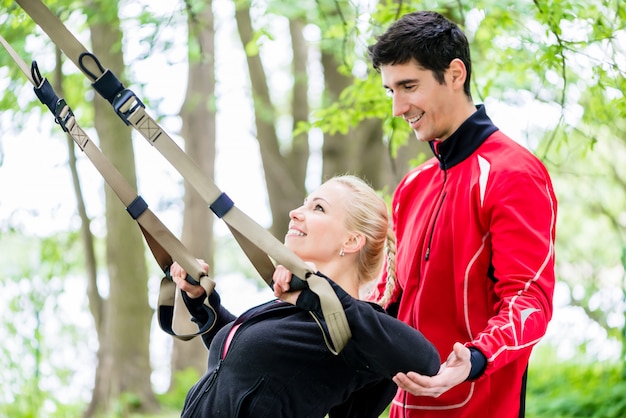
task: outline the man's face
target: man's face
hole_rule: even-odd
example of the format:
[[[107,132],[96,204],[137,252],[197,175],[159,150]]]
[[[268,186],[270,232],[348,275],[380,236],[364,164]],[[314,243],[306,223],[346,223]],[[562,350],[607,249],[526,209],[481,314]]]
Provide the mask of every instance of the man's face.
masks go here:
[[[392,99],[393,116],[401,117],[409,123],[419,141],[444,140],[451,135],[458,126],[454,121],[455,115],[454,106],[459,99],[448,81],[450,77],[448,70],[445,76],[446,84],[441,84],[436,80],[432,71],[423,68],[413,61],[404,64],[384,65],[380,67],[383,85]]]

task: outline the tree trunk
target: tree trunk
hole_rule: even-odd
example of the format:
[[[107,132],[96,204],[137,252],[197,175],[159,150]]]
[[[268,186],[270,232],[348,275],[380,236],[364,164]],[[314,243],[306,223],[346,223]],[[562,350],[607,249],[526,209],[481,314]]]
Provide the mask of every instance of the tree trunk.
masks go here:
[[[256,128],[264,170],[273,221],[272,233],[281,239],[287,228],[290,210],[300,205],[306,194],[305,184],[309,154],[308,135],[302,134],[292,139],[289,153],[280,148],[275,126],[276,112],[270,98],[267,80],[260,55],[247,55],[255,113]],[[374,188],[392,190],[409,166],[409,159],[418,156],[410,153],[418,146],[417,141],[409,141],[398,159],[392,160],[383,138],[382,120],[370,119],[364,121],[346,134],[325,134],[322,149],[322,181],[339,174],[351,173],[366,179]],[[307,121],[309,115],[307,65],[308,49],[302,34],[306,21],[291,17],[289,21],[293,55],[293,79],[292,116],[295,129],[299,121]],[[321,63],[324,71],[325,101],[335,101],[344,89],[352,85],[353,79],[339,73],[336,52],[331,50],[332,46],[322,46]],[[239,4],[236,14],[239,33],[244,47],[255,38],[249,8]],[[326,14],[327,18],[334,13],[334,7]]]
[[[382,121],[375,119],[370,119],[364,121],[344,135],[339,133],[335,134],[325,134],[323,149],[323,181],[335,175],[347,173],[354,174],[367,180],[374,188],[379,189],[390,185],[390,166],[387,151],[383,142]],[[333,51],[322,51],[322,65],[324,70],[325,88],[325,100],[334,102],[340,95],[343,90],[353,84],[353,79],[339,73],[338,69],[339,65]]]
[[[101,296],[97,284],[97,265],[95,251],[94,238],[90,228],[90,220],[87,214],[84,198],[77,169],[76,146],[72,137],[67,133],[67,139],[69,160],[68,162],[72,178],[72,182],[77,205],[77,209],[81,222],[80,233],[85,259],[85,267],[87,278],[86,286],[90,312],[91,312],[95,327],[98,334],[102,331],[102,325],[105,306],[104,300]],[[55,61],[54,84],[57,95],[61,98],[65,97],[63,86],[62,59],[62,54],[60,48],[55,48]]]
[[[276,112],[270,96],[268,83],[264,68],[259,54],[253,55],[246,55],[251,85],[251,92],[254,105],[256,133],[261,155],[273,224],[270,230],[273,235],[282,240],[287,229],[289,210],[300,205],[306,193],[305,186],[303,179],[306,172],[308,153],[303,154],[303,140],[300,138],[293,149],[294,153],[284,157],[281,152],[275,126],[276,118]],[[253,40],[254,31],[251,20],[249,5],[239,4],[235,15],[241,40],[244,47]],[[295,78],[297,82],[296,89],[298,93],[294,93],[294,99],[302,100],[302,91],[306,91],[305,85],[306,78]],[[296,40],[293,47],[302,47],[303,43]],[[294,56],[300,58],[302,53],[298,52]],[[300,67],[296,67],[296,71],[301,71]],[[295,21],[292,25],[299,25]],[[291,159],[289,165],[286,163]]]
[[[152,311],[148,303],[148,279],[144,243],[140,230],[111,189],[105,186],[106,214],[106,257],[109,279],[108,308],[105,312],[102,331],[99,335],[98,365],[92,400],[86,415],[91,416],[98,413],[111,411],[114,406],[121,407],[124,415],[132,411],[151,412],[159,409],[150,381],[149,341]],[[131,134],[105,100],[95,94],[95,125],[102,151],[133,187],[137,184]],[[124,68],[121,44],[122,37],[118,15],[117,3],[94,0],[88,4],[96,12],[91,14],[89,24],[94,53],[106,67],[121,78]],[[122,397],[132,395],[132,400]]]
[[[212,2],[208,1],[200,12],[188,8],[189,46],[189,59],[188,82],[185,100],[180,113],[182,124],[181,134],[185,141],[185,151],[198,165],[207,177],[214,178],[214,171],[216,151],[216,125],[214,47],[214,19],[212,9]],[[182,241],[192,254],[205,260],[214,271],[214,251],[213,232],[214,216],[203,199],[189,183],[185,182],[184,210],[183,215]],[[172,380],[177,372],[191,367],[201,375],[206,371],[208,352],[199,337],[189,341],[174,339],[171,363]],[[175,314],[189,316],[185,306],[177,301]],[[197,326],[189,321],[190,327],[186,333],[197,333]],[[171,380],[170,388],[175,381]]]
[[[300,19],[290,18],[289,25],[292,47],[292,67],[294,83],[293,88],[291,111],[293,120],[292,127],[294,132],[300,123],[308,121],[310,109],[308,95],[309,86],[307,69],[308,63],[308,47],[304,38],[303,33],[306,22]],[[306,194],[305,185],[310,150],[307,133],[303,132],[292,139],[290,156],[287,158],[288,168],[294,182],[303,192],[289,201],[299,205]],[[289,220],[289,212],[293,207],[283,207],[281,212],[276,214],[280,219],[274,218],[274,222],[278,231],[287,231]]]
[[[387,190],[390,194],[407,171],[411,168],[413,160],[423,153],[428,157],[433,156],[427,144],[417,141],[412,132],[394,156],[383,139],[382,119],[365,119],[357,126],[353,128],[345,135],[339,134],[324,134],[322,181],[335,175],[347,173],[356,175],[366,180],[377,190]],[[336,55],[333,51],[322,52],[322,65],[324,70],[325,88],[325,100],[329,102],[335,101],[345,89],[353,84],[353,79],[338,72],[339,64],[336,59]],[[391,105],[389,110],[391,114]]]

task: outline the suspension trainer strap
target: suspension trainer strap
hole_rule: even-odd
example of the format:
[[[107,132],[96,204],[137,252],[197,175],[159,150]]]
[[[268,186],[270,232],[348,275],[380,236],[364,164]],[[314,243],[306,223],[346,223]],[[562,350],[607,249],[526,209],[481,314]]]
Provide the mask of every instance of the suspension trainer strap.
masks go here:
[[[266,230],[250,218],[229,201],[212,181],[205,176],[194,161],[186,154],[146,111],[143,102],[130,90],[125,88],[119,80],[109,69],[105,69],[94,54],[88,52],[55,15],[39,0],[15,0],[46,33],[52,40],[92,82],[94,89],[112,105],[115,111],[125,124],[132,126],[172,164],[175,169],[195,188],[209,206],[226,224],[241,247],[263,279],[271,286],[275,262],[288,268],[294,275],[292,279],[292,289],[308,287],[320,298],[323,314],[331,339],[332,347],[327,343],[331,352],[338,353],[344,348],[350,338],[351,334],[345,313],[339,299],[326,279],[314,274],[307,264],[298,257]],[[324,334],[325,329],[319,326]]]
[[[147,204],[105,156],[77,123],[74,114],[64,99],[60,99],[47,79],[41,76],[36,62],[32,63],[30,73],[26,64],[1,35],[0,41],[22,71],[33,85],[35,93],[42,103],[48,107],[63,130],[69,134],[76,144],[87,156],[126,207],[128,213],[138,224],[155,259],[166,275],[161,281],[158,305],[158,318],[161,328],[169,334],[185,341],[207,332],[213,327],[216,321],[215,309],[209,304],[208,297],[215,287],[215,283],[206,274],[198,262],[183,245],[161,222],[149,208]],[[193,284],[200,285],[206,290],[206,296],[203,307],[209,316],[209,321],[196,334],[176,334],[173,323],[176,286],[168,273],[174,258],[188,273],[186,280]]]

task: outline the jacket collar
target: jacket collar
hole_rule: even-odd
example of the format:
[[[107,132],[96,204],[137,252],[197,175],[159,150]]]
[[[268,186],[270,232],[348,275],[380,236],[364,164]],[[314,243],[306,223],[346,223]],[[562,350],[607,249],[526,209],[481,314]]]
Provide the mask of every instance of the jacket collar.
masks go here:
[[[429,144],[434,155],[439,161],[440,168],[445,170],[450,168],[466,159],[493,133],[498,129],[487,115],[484,105],[477,105],[477,111],[466,120],[461,125],[454,133],[443,142],[435,141],[430,141]]]

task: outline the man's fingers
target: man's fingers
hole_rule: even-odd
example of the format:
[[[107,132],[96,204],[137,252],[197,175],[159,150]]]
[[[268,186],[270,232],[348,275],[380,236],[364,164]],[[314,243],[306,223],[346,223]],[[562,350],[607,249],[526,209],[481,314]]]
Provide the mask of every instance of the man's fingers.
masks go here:
[[[417,396],[429,396],[429,387],[422,384],[418,383],[419,379],[415,379],[415,373],[409,372],[410,376],[403,373],[399,373],[394,376],[392,380],[395,382],[398,387]],[[428,384],[428,382],[425,383]]]

